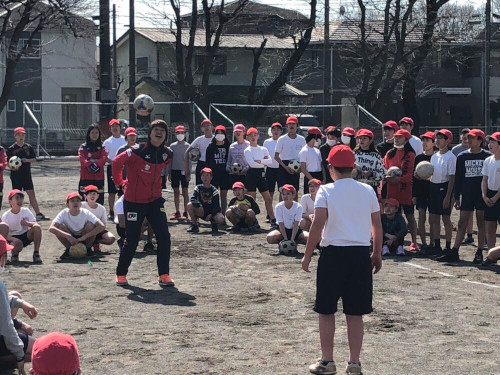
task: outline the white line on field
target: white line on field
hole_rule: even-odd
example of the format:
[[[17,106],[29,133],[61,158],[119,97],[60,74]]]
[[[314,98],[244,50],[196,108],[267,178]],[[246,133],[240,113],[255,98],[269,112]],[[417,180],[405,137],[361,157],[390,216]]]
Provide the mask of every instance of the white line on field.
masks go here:
[[[403,262],[405,263],[400,263],[402,264],[414,267],[415,268],[420,269],[439,274],[440,275],[447,277],[454,277],[462,281],[473,284],[481,285],[492,288],[500,288],[500,286],[498,285],[490,284],[466,279],[457,277],[454,275],[443,272],[433,270],[433,269],[426,267],[410,262]]]

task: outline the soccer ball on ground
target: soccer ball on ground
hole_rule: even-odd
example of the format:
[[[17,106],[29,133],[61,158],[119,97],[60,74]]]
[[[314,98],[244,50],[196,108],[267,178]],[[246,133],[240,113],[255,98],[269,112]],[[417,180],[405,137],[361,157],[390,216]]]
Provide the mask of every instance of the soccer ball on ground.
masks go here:
[[[288,167],[292,169],[296,174],[300,173],[301,166],[299,161],[295,160],[292,160],[288,165]]]
[[[430,162],[426,161],[422,161],[416,166],[415,173],[419,178],[423,180],[427,180],[431,178],[433,174],[434,170],[433,166]]]
[[[290,240],[284,240],[279,243],[279,252],[284,254],[287,255],[291,255],[296,253],[297,251],[297,249],[296,244],[295,244]]]
[[[147,116],[153,111],[154,105],[154,101],[150,96],[143,94],[135,98],[133,106],[138,116]]]
[[[362,172],[362,167],[358,166],[357,166],[352,170],[351,174],[351,177],[356,180],[358,180],[364,178],[363,171]]]
[[[231,167],[230,169],[232,173],[233,174],[240,175],[243,171],[243,167],[238,163],[234,163]]]
[[[69,250],[70,257],[72,258],[79,259],[85,257],[87,254],[87,250],[86,246],[82,243],[78,243],[76,244],[71,246]]]
[[[198,161],[200,159],[201,153],[199,149],[197,148],[192,148],[190,151],[189,156],[190,154],[190,159],[193,161]]]
[[[402,176],[402,172],[400,168],[395,166],[391,167],[387,170],[387,175],[391,177],[400,177]]]
[[[14,171],[17,171],[22,165],[22,159],[17,156],[12,156],[9,160],[9,168]]]

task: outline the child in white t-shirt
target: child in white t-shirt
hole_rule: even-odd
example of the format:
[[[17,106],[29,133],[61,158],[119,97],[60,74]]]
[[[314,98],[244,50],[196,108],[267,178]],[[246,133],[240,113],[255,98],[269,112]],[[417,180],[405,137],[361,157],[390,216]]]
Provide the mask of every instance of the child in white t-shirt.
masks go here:
[[[267,236],[267,242],[270,244],[278,244],[282,241],[290,240],[294,243],[306,244],[309,233],[299,228],[299,224],[302,217],[303,210],[301,205],[294,201],[297,193],[295,187],[289,184],[284,184],[281,189],[281,194],[282,202],[278,203],[275,208],[276,221],[279,229],[271,231]]]
[[[65,250],[60,259],[66,259],[70,258],[69,249],[72,245],[79,243],[84,243],[87,248],[87,256],[94,256],[94,252],[90,248],[93,244],[97,235],[105,229],[105,225],[93,214],[88,210],[81,207],[81,195],[77,192],[70,192],[66,198],[66,204],[67,208],[63,209],[56,217],[49,228],[49,232],[55,235],[60,242],[65,246]]]
[[[106,211],[105,207],[97,202],[99,195],[97,186],[93,185],[89,185],[84,188],[84,192],[86,201],[82,203],[82,207],[88,210],[96,216],[104,225],[106,228],[106,222],[107,218]],[[109,245],[113,244],[115,242],[115,238],[113,234],[104,229],[103,231],[97,234],[93,247],[93,252],[101,252],[100,244]]]
[[[18,189],[14,189],[8,194],[8,199],[11,209],[6,212],[2,215],[2,222],[6,223],[9,227],[9,233],[6,239],[15,247],[12,252],[11,259],[12,264],[19,261],[19,252],[33,241],[34,243],[33,262],[41,265],[42,261],[39,252],[42,236],[41,228],[32,212],[28,208],[23,207],[24,199],[24,193]]]
[[[309,193],[302,196],[300,204],[301,204],[303,210],[302,214],[302,218],[299,225],[300,229],[307,231],[310,229],[312,222],[314,218],[314,204],[316,196],[318,190],[321,185],[321,181],[317,179],[313,179],[308,182]]]

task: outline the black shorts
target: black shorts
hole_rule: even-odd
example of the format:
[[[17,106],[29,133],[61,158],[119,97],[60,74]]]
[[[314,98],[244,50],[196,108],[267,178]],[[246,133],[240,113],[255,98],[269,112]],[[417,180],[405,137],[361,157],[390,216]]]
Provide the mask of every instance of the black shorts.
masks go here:
[[[293,229],[285,228],[286,233],[289,240],[292,240],[291,237],[292,235]],[[295,243],[299,236],[299,235],[303,233],[302,229],[300,228],[298,228],[298,230],[294,239],[293,240],[294,241]]]
[[[189,183],[186,179],[186,176],[182,174],[182,170],[171,170],[170,175],[171,173],[171,187],[174,189],[178,189],[180,185],[183,188],[188,188]]]
[[[319,172],[309,172],[313,178],[318,179],[322,184],[323,174],[321,171]],[[308,187],[309,180],[308,178],[304,176],[304,194],[308,194],[309,192],[309,185]]]
[[[118,192],[116,188],[115,184],[112,177],[112,166],[110,163],[107,167],[107,178],[108,190],[108,194],[115,194]]]
[[[344,314],[353,315],[362,315],[371,313],[373,310],[372,305],[373,287],[372,270],[370,254],[370,248],[367,246],[348,246],[344,247],[333,246],[323,247],[318,262],[316,299],[314,309],[317,313],[324,314],[334,314],[337,310],[338,299],[342,298],[343,308]]]
[[[3,336],[0,336],[0,356],[3,356],[12,355],[7,348],[4,340]],[[23,348],[25,354],[28,348],[29,340],[29,339],[27,335],[23,333],[17,332],[17,333],[19,337],[23,343]]]
[[[85,200],[84,194],[84,190],[86,186],[91,185],[95,185],[98,189],[99,196],[96,202],[102,205],[104,204],[104,180],[80,180],[79,183],[78,190],[83,200]]]
[[[483,199],[482,196],[481,186],[477,186],[479,187],[475,189],[466,194],[461,194],[460,210],[466,211],[470,211],[479,210],[484,211],[486,207],[486,204]]]
[[[105,230],[97,234],[95,238],[94,243],[95,244],[99,243],[99,241],[101,241],[104,234],[108,233],[108,230]]]
[[[398,213],[404,212],[405,215],[413,215],[414,213],[414,205],[406,205],[402,204],[402,206],[401,204],[398,210]]]
[[[232,185],[236,182],[242,182],[245,186],[245,188],[247,188],[246,183],[246,176],[244,175],[237,175],[231,174],[229,175],[230,185],[232,189]]]
[[[387,183],[385,182],[382,183],[381,194],[381,199],[387,199]]]
[[[300,178],[300,174],[299,173],[295,174],[289,174],[280,164],[278,175],[278,185],[280,188],[286,184],[290,184],[294,186],[297,192],[299,191]],[[283,160],[284,165],[288,165],[291,161],[289,160]]]
[[[268,167],[267,166],[265,175],[268,187],[270,193],[274,193],[278,184],[278,174],[279,168],[272,168]]]
[[[500,223],[500,200],[498,200],[494,206],[490,207],[486,206],[484,214],[484,217],[486,221],[494,221]],[[494,195],[498,192],[487,189],[487,197],[490,198],[494,196]]]
[[[421,210],[427,210],[428,208],[430,196],[420,196],[422,197],[417,196],[416,199],[416,206],[417,210],[423,209]]]
[[[265,174],[265,170],[262,168],[249,168],[246,174],[246,182],[245,187],[248,192],[256,192],[257,187],[260,193],[264,192],[269,191]]]
[[[27,233],[29,232],[26,232],[20,235],[12,235],[12,237],[16,238],[22,241],[23,245],[23,248],[26,247],[32,243],[33,241],[29,239]]]
[[[443,202],[446,196],[448,188],[448,182],[438,184],[430,183],[429,192],[430,197],[429,200],[429,213],[439,215],[451,215],[451,196],[450,199],[450,206],[446,209],[443,208]]]
[[[29,190],[34,190],[34,187],[32,179],[31,173],[26,173],[21,171],[15,172],[16,171],[11,171],[10,176],[12,184],[12,189],[17,189],[26,191]]]
[[[214,175],[211,184],[220,190],[230,190],[232,187],[229,175],[229,172],[225,171],[220,171],[216,170],[218,171],[214,171]]]
[[[206,221],[207,221],[207,217],[210,215],[212,215],[212,220],[216,214],[221,212],[219,211],[215,211],[213,205],[208,205],[202,204],[201,208],[202,207],[204,211],[202,219]]]

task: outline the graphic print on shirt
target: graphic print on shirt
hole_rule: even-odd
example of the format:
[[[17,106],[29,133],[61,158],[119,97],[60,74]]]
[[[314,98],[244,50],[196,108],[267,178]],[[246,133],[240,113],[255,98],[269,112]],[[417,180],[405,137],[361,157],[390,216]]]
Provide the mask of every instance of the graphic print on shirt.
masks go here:
[[[465,176],[466,178],[477,177],[482,177],[482,171],[484,160],[479,159],[477,160],[465,160]]]
[[[214,153],[214,161],[216,165],[225,165],[227,161],[227,157],[226,148],[219,147],[221,148],[217,148],[217,152]]]

